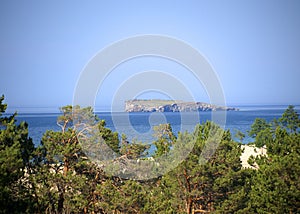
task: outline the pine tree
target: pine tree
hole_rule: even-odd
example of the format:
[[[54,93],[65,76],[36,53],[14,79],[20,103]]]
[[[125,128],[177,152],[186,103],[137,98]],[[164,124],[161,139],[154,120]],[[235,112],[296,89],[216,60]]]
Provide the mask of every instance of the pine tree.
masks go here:
[[[86,158],[81,149],[77,135],[76,130],[72,128],[74,117],[71,106],[68,106],[61,108],[63,114],[58,118],[57,123],[61,127],[61,131],[54,131],[50,130],[46,131],[42,138],[41,145],[36,152],[36,164],[33,172],[31,178],[34,188],[35,186],[36,197],[39,202],[42,212],[59,213],[78,212],[82,212],[87,203],[85,199],[84,191],[85,187],[86,176],[76,172],[77,165],[80,165]]]
[[[170,213],[184,213],[209,212],[216,211],[216,208],[220,206],[224,200],[234,193],[238,191],[240,186],[235,186],[237,183],[231,181],[238,176],[237,174],[241,168],[239,157],[241,153],[240,145],[232,141],[229,131],[224,131],[216,125],[208,121],[206,124],[197,126],[195,132],[191,134],[187,133],[179,133],[178,137],[173,149],[179,146],[183,148],[188,142],[195,142],[192,151],[184,161],[177,167],[162,177],[159,187],[160,192],[156,191],[156,197],[161,199],[160,202],[164,204]],[[205,145],[211,140],[219,140],[221,141],[219,146],[215,144],[216,148],[209,148],[215,150],[215,153],[210,150],[205,150]],[[179,153],[186,149],[178,149]],[[203,161],[204,157],[208,161]],[[203,154],[204,151],[207,153]]]
[[[279,120],[282,123],[275,127],[272,140],[266,140],[268,156],[260,157],[256,158],[259,168],[252,177],[251,182],[251,188],[248,195],[247,207],[240,211],[251,213],[300,213],[300,205],[299,201],[300,195],[300,169],[299,165],[300,159],[300,135],[297,131],[300,127],[298,121],[299,119],[296,112],[293,109],[290,105]]]
[[[299,129],[300,125],[300,121],[299,114],[295,111],[294,106],[290,105],[289,105],[287,109],[285,111],[282,116],[279,120],[283,127],[286,127],[289,131],[294,133]]]
[[[31,154],[34,150],[34,146],[31,138],[28,137],[28,125],[24,122],[17,124],[16,118],[17,114],[16,113],[8,117],[2,117],[8,105],[2,103],[4,99],[4,96],[0,97],[0,212],[7,213],[29,212],[32,208],[30,203],[32,199],[30,194],[28,194],[28,190],[27,173],[30,167]]]
[[[249,135],[250,137],[254,137],[255,138],[259,133],[260,132],[268,128],[270,128],[270,126],[265,119],[260,118],[256,118],[254,122],[251,126],[251,130],[249,131]]]

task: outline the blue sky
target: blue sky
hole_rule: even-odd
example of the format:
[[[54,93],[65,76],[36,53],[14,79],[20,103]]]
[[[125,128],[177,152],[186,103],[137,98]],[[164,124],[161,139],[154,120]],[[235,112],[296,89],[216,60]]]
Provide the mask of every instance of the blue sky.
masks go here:
[[[300,38],[300,1],[295,0],[249,1],[119,1],[29,1],[3,0],[0,3],[0,92],[6,96],[6,101],[11,108],[36,107],[55,107],[72,104],[73,93],[78,79],[83,68],[96,53],[116,41],[133,36],[147,34],[165,35],[177,38],[191,45],[204,55],[209,61],[218,75],[224,91],[226,101],[229,105],[242,104],[300,104],[300,98]],[[116,90],[114,86],[128,77],[119,74],[117,68],[99,90],[96,105],[110,106],[111,100],[111,91]],[[160,59],[154,62],[155,66],[151,66],[152,59],[132,61],[122,69],[129,69],[128,75],[133,75],[141,69],[159,69],[172,72],[186,72],[178,67],[164,63],[160,64]],[[204,89],[195,85],[192,78],[187,75],[184,80],[187,84],[194,85],[192,89],[199,101],[209,101]],[[155,97],[155,94],[149,93],[141,97]]]

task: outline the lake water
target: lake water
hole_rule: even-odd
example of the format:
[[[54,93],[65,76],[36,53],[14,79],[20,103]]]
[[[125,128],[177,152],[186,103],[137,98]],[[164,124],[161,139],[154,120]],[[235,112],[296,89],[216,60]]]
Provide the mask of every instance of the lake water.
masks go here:
[[[100,119],[104,119],[106,122],[106,126],[114,131],[118,131],[119,134],[124,133],[127,135],[129,142],[133,139],[147,143],[148,143],[154,140],[152,128],[162,122],[163,120],[171,124],[174,133],[176,134],[181,130],[182,116],[186,117],[190,113],[182,113],[178,112],[172,113],[160,113],[156,114],[150,113],[113,113],[103,112],[97,114]],[[234,135],[237,130],[239,130],[246,134],[246,133],[250,128],[256,117],[263,118],[270,122],[275,118],[280,118],[287,106],[242,106],[244,107],[239,107],[240,111],[232,111],[226,112],[226,122],[225,129],[229,129],[234,137]],[[20,113],[17,117],[18,122],[25,121],[29,124],[29,135],[33,140],[35,145],[39,145],[42,136],[46,130],[52,130],[59,131],[60,127],[56,123],[57,117],[61,114],[55,113]],[[211,112],[199,112],[199,122],[202,123],[208,120],[211,120]],[[193,131],[195,124],[191,123],[186,126],[189,132]],[[244,143],[252,142],[252,138],[246,137]],[[300,106],[296,106],[297,113],[299,112]]]

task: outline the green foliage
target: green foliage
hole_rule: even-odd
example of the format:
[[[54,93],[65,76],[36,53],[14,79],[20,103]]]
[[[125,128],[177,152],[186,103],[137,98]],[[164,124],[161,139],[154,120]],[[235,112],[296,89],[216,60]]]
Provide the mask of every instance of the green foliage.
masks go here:
[[[196,138],[196,142],[192,151],[184,161],[177,167],[165,176],[163,176],[161,184],[164,184],[160,188],[165,190],[164,195],[171,197],[164,200],[169,201],[171,203],[160,202],[170,206],[165,208],[171,211],[176,208],[174,212],[179,213],[188,213],[204,211],[208,212],[215,211],[216,207],[225,199],[239,189],[234,186],[234,182],[230,183],[230,179],[241,169],[239,158],[241,151],[240,146],[232,141],[229,132],[223,132],[221,128],[212,123],[208,122],[206,124],[198,126],[193,134],[179,134],[177,139],[180,141],[189,138],[191,139]],[[199,159],[203,158],[203,152],[208,140],[210,140],[211,135],[214,135],[218,133],[222,133],[220,145],[217,147],[215,153],[210,153],[211,155],[206,162],[199,163]],[[167,186],[168,188],[163,188]]]
[[[268,128],[270,128],[270,126],[265,119],[260,118],[256,118],[254,122],[251,127],[251,130],[249,132],[249,136],[254,137],[256,137],[259,133],[260,132]]]
[[[241,214],[246,213],[250,213],[246,211],[248,204],[247,204],[249,200],[249,193],[251,190],[252,180],[252,176],[253,176],[255,172],[253,170],[249,169],[244,169],[237,172],[232,176],[228,176],[226,180],[229,185],[234,191],[230,194],[228,196],[224,201],[217,206],[216,209],[215,213],[239,213]]]
[[[239,140],[241,144],[244,138],[245,138],[245,134],[239,130],[237,130],[235,134],[235,136],[238,140],[239,138]]]
[[[2,117],[2,113],[5,113],[7,106],[7,104],[3,104],[4,99],[4,95],[3,94],[0,98],[0,117]],[[1,118],[1,121],[5,119],[3,118]]]
[[[74,117],[74,113],[71,106],[61,108],[63,115],[58,118],[58,123],[62,129],[59,133],[51,130],[45,132],[42,138],[41,145],[37,150],[36,155],[36,166],[32,172],[30,179],[35,189],[35,196],[40,205],[39,204],[40,209],[52,213],[78,212],[82,212],[85,204],[85,197],[84,192],[86,179],[85,175],[77,173],[76,170],[80,164],[84,161],[85,157],[81,149],[77,136],[76,130],[71,128]]]
[[[131,141],[133,142],[128,142],[125,134],[122,134],[121,137],[121,146],[120,151],[119,153],[129,159],[135,159],[142,158],[148,155],[148,150],[150,147],[150,145],[145,144],[141,142],[136,142],[136,140]]]
[[[163,154],[167,154],[170,150],[171,147],[174,143],[176,139],[172,131],[171,125],[169,124],[160,124],[159,126],[155,126],[154,129],[154,135],[157,139],[154,143],[154,144],[156,148],[155,152],[154,157],[159,157],[163,155]]]
[[[290,105],[289,105],[287,109],[285,111],[282,116],[279,120],[279,121],[282,125],[282,126],[287,128],[291,132],[295,133],[300,126],[300,121],[299,114],[295,111],[294,106]]]
[[[290,105],[279,120],[272,123],[272,130],[268,127],[259,131],[259,132],[255,139],[255,142],[259,142],[267,146],[268,157],[259,157],[255,160],[259,167],[258,171],[255,172],[251,178],[251,188],[249,191],[247,205],[244,209],[240,210],[241,213],[247,212],[248,213],[300,213],[300,207],[299,201],[300,195],[300,169],[299,165],[300,159],[300,135],[298,131],[300,126],[299,117],[292,106]]]
[[[118,134],[117,132],[113,132],[109,129],[105,127],[106,125],[105,121],[103,120],[102,120],[98,123],[99,133],[100,135],[108,146],[117,154],[120,154],[120,144]]]
[[[30,209],[29,199],[30,201],[30,195],[27,194],[28,190],[26,180],[21,180],[24,178],[26,170],[29,169],[31,154],[34,148],[31,138],[28,137],[28,125],[24,122],[19,123],[21,124],[16,124],[15,114],[9,117],[2,117],[2,113],[4,113],[6,109],[7,105],[2,103],[4,99],[4,95],[0,99],[0,212],[7,213],[18,213],[26,210],[26,206]]]
[[[231,133],[222,129],[217,125],[211,122],[197,125],[193,133],[179,133],[176,138],[169,123],[155,127],[155,135],[158,139],[152,144],[156,147],[155,154],[151,157],[154,162],[162,156],[166,157],[168,162],[177,166],[160,177],[144,181],[129,180],[116,176],[108,175],[101,164],[92,163],[88,159],[78,139],[83,133],[81,126],[87,129],[96,128],[96,135],[102,138],[105,142],[118,157],[132,160],[147,158],[149,146],[138,142],[128,142],[126,136],[122,135],[120,142],[117,134],[105,127],[105,121],[97,119],[91,108],[85,108],[66,106],[61,108],[62,115],[58,119],[57,123],[62,129],[58,132],[49,130],[44,133],[40,147],[34,149],[32,142],[28,135],[27,123],[16,124],[15,115],[8,117],[2,116],[6,109],[6,105],[1,103],[4,98],[0,97],[0,208],[0,213],[154,213],[300,213],[300,181],[300,149],[299,118],[293,107],[289,107],[278,121],[274,121],[269,124],[263,119],[256,119],[248,135],[254,137],[256,147],[266,146],[268,155],[250,159],[258,165],[257,170],[242,168],[240,158],[242,152],[240,143],[234,142],[231,137]],[[238,131],[237,136],[241,142],[245,135]],[[91,142],[95,139],[90,137]]]
[[[270,160],[261,161],[259,170],[253,177],[251,190],[249,194],[249,198],[248,205],[247,209],[254,213],[298,213],[300,210],[300,205],[299,201],[300,193],[300,181],[299,177],[300,173],[299,161],[300,161],[299,153],[292,153],[285,156],[275,156]]]
[[[254,143],[256,147],[260,148],[266,145],[270,145],[273,141],[273,138],[272,133],[270,128],[266,128],[266,129],[260,131],[257,135],[255,139],[255,142]]]

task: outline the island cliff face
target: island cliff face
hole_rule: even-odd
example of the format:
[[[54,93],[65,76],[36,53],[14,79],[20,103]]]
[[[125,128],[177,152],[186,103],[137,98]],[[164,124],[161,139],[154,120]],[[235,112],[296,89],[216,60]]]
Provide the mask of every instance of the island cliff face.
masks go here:
[[[125,111],[128,112],[185,112],[206,111],[216,111],[220,110],[224,111],[237,111],[238,109],[230,107],[218,106],[206,103],[200,102],[186,102],[182,101],[162,100],[140,100],[134,99],[136,100],[129,100],[125,102]]]

